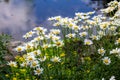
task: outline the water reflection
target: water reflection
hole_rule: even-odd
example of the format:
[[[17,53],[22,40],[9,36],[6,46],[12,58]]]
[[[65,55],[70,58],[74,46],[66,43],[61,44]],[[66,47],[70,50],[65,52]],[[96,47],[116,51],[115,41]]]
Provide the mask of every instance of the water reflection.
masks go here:
[[[16,40],[22,40],[22,35],[26,33],[26,32],[30,30],[36,25],[42,25],[46,27],[47,25],[47,28],[52,28],[49,26],[51,26],[49,22],[48,23],[47,18],[53,16],[57,16],[59,15],[64,17],[65,16],[69,17],[73,17],[75,12],[84,12],[93,11],[93,6],[89,5],[89,6],[86,4],[90,3],[90,0],[4,0],[7,2],[1,1],[0,4],[0,33],[4,32],[5,33],[11,34]]]
[[[22,35],[28,30],[28,27],[30,30],[32,24],[34,24],[35,19],[32,13],[31,5],[27,2],[24,1],[26,0],[20,0],[22,1],[16,0],[10,0],[9,3],[3,2],[0,3],[0,32],[2,32],[10,34],[14,36],[14,38],[18,39]]]
[[[4,0],[5,2],[9,2],[9,0]]]

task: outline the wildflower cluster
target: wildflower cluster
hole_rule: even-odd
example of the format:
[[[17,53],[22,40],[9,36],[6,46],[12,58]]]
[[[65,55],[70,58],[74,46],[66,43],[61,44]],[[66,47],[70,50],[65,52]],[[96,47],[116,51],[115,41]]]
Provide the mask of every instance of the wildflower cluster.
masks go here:
[[[14,49],[16,51],[20,53],[26,53],[16,57],[16,61],[10,61],[8,64],[11,68],[12,73],[10,79],[16,78],[19,80],[19,79],[42,80],[52,80],[56,79],[73,80],[100,80],[109,79],[111,80],[120,79],[120,70],[116,71],[119,67],[120,57],[120,35],[119,31],[120,29],[119,25],[115,23],[116,18],[116,14],[112,17],[108,17],[101,15],[92,16],[96,13],[93,11],[94,12],[80,13],[75,13],[75,17],[73,18],[64,17],[58,16],[49,18],[48,20],[53,22],[53,26],[55,26],[55,29],[51,29],[50,31],[43,27],[37,27],[32,30],[24,35],[23,37],[26,39],[30,38],[34,38],[32,40]],[[112,11],[119,6],[119,2],[115,1],[108,3],[108,7],[109,8],[100,10],[105,13],[108,13]],[[19,74],[20,76],[17,75]]]

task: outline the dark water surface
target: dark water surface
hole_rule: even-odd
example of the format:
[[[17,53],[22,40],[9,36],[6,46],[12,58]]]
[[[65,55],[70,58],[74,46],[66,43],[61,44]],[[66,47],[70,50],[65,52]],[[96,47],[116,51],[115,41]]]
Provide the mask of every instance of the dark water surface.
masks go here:
[[[46,20],[50,17],[55,16],[60,16],[58,15],[65,17],[73,17],[76,11],[77,12],[86,12],[95,10],[92,8],[96,8],[98,6],[97,3],[94,2],[94,4],[90,2],[93,2],[89,0],[6,0],[6,3],[4,0],[0,2],[0,33],[2,33],[11,34],[15,39],[16,40],[23,40],[22,37],[24,34],[32,29],[37,26],[42,25],[47,28],[50,29],[51,27],[50,22]]]

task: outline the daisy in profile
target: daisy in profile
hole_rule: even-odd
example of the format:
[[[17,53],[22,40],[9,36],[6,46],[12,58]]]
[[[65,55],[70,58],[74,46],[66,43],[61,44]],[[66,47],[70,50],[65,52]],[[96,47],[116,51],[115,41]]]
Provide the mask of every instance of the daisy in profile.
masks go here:
[[[36,33],[34,31],[30,31],[26,34],[30,35],[28,36],[31,37]]]
[[[35,41],[39,41],[44,40],[44,37],[42,36],[37,36],[39,37],[35,37],[34,40]]]
[[[62,47],[64,45],[63,41],[59,40],[54,42],[55,44],[55,46],[60,47]]]
[[[71,34],[73,33],[70,33],[65,36],[68,38],[74,38],[75,37],[75,33]]]
[[[30,37],[28,36],[30,35],[27,34],[23,35],[24,40],[25,39],[28,39]]]
[[[53,39],[53,38],[55,35],[51,33],[47,34],[49,35],[45,35],[45,38],[48,39]]]
[[[27,50],[33,48],[34,47],[33,43],[29,42],[28,42],[24,44],[25,46],[26,51]]]
[[[39,49],[32,52],[34,55],[40,55],[41,53],[41,51]]]
[[[80,30],[79,26],[75,25],[71,28],[76,32],[78,32],[78,30]]]
[[[57,62],[61,62],[61,59],[58,57],[56,56],[52,58],[51,61],[56,63]]]
[[[39,59],[42,63],[43,62],[46,60],[46,56],[43,57]]]
[[[111,61],[109,57],[105,57],[102,59],[104,64],[108,65],[112,62]]]
[[[31,31],[27,32],[24,36],[23,34],[23,38],[28,39],[28,38],[33,36],[35,33],[34,31]]]
[[[37,27],[32,30],[36,31],[37,35],[46,34],[44,33],[48,30],[46,28],[42,27]]]
[[[50,44],[43,44],[42,47],[44,49],[46,49],[50,47]]]
[[[91,35],[90,38],[93,40],[99,40],[100,38],[100,37],[95,35]]]
[[[61,25],[60,22],[57,22],[52,25],[56,27]]]
[[[18,52],[21,52],[25,50],[25,47],[21,46],[19,46],[14,49],[14,50]]]
[[[107,29],[110,31],[115,31],[117,28],[118,27],[112,26],[111,26]]]
[[[58,35],[60,34],[60,30],[58,29],[51,29],[50,32],[51,34]]]
[[[109,27],[109,22],[104,22],[100,23],[100,29],[105,30]]]
[[[29,65],[25,62],[24,62],[19,65],[22,67],[27,67]]]
[[[55,34],[52,38],[53,41],[58,41],[60,38],[60,36],[55,36]]]
[[[43,68],[36,68],[36,70],[34,70],[34,74],[39,76],[39,75],[43,73]]]
[[[112,50],[111,49],[110,54],[120,54],[120,48],[117,48]]]
[[[36,60],[35,55],[33,54],[29,54],[26,56],[26,60],[27,62],[31,62],[35,60]]]
[[[86,32],[83,32],[79,33],[80,37],[85,37],[89,34]]]
[[[83,26],[83,25],[79,28],[83,30],[88,30],[89,28],[89,26]]]
[[[8,65],[11,67],[17,67],[17,63],[14,61],[10,61],[9,63],[8,61]]]
[[[99,31],[98,32],[98,33],[100,37],[105,36],[105,32],[101,30]]]
[[[106,51],[105,52],[104,48],[100,48],[102,49],[98,49],[98,53],[102,55],[103,56],[104,55]]]
[[[84,45],[92,45],[93,43],[91,40],[87,39],[84,40]]]
[[[31,62],[30,67],[33,68],[38,67],[39,66],[39,62],[36,60],[35,60]]]
[[[51,21],[54,20],[58,20],[58,21],[63,17],[59,16],[54,16],[56,17],[51,17],[47,19]]]

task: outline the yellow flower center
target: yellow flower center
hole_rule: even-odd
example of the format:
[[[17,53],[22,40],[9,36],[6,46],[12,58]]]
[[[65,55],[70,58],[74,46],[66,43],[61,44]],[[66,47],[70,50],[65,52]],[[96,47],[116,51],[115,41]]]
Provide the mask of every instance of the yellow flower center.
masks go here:
[[[59,46],[62,44],[60,42],[56,42],[56,45]]]
[[[38,54],[37,51],[34,51],[34,54],[37,55]]]
[[[19,47],[18,49],[17,47],[17,51],[21,52],[19,51],[23,50]]]
[[[16,66],[12,63],[9,65],[12,67]]]
[[[31,48],[31,46],[29,45],[27,45],[27,49]]]
[[[103,52],[104,54],[104,50],[101,49],[99,52],[102,54]]]
[[[58,59],[56,58],[55,57],[53,61],[55,62],[58,62]]]
[[[55,19],[59,21],[61,19],[59,17]]]
[[[74,24],[69,24],[69,27],[72,27],[73,25]]]
[[[33,59],[34,58],[30,57],[29,60],[32,61]]]
[[[34,62],[34,63],[31,64],[34,66],[38,65]]]
[[[109,63],[108,59],[105,59],[104,61],[105,63]]]
[[[78,30],[78,26],[74,26],[74,29],[77,30]]]
[[[34,33],[30,32],[29,31],[29,35],[32,35]]]
[[[89,41],[85,43],[88,45],[91,43]]]
[[[36,70],[37,73],[41,73],[41,70]]]
[[[71,34],[69,34],[69,37],[73,37],[73,35]]]

